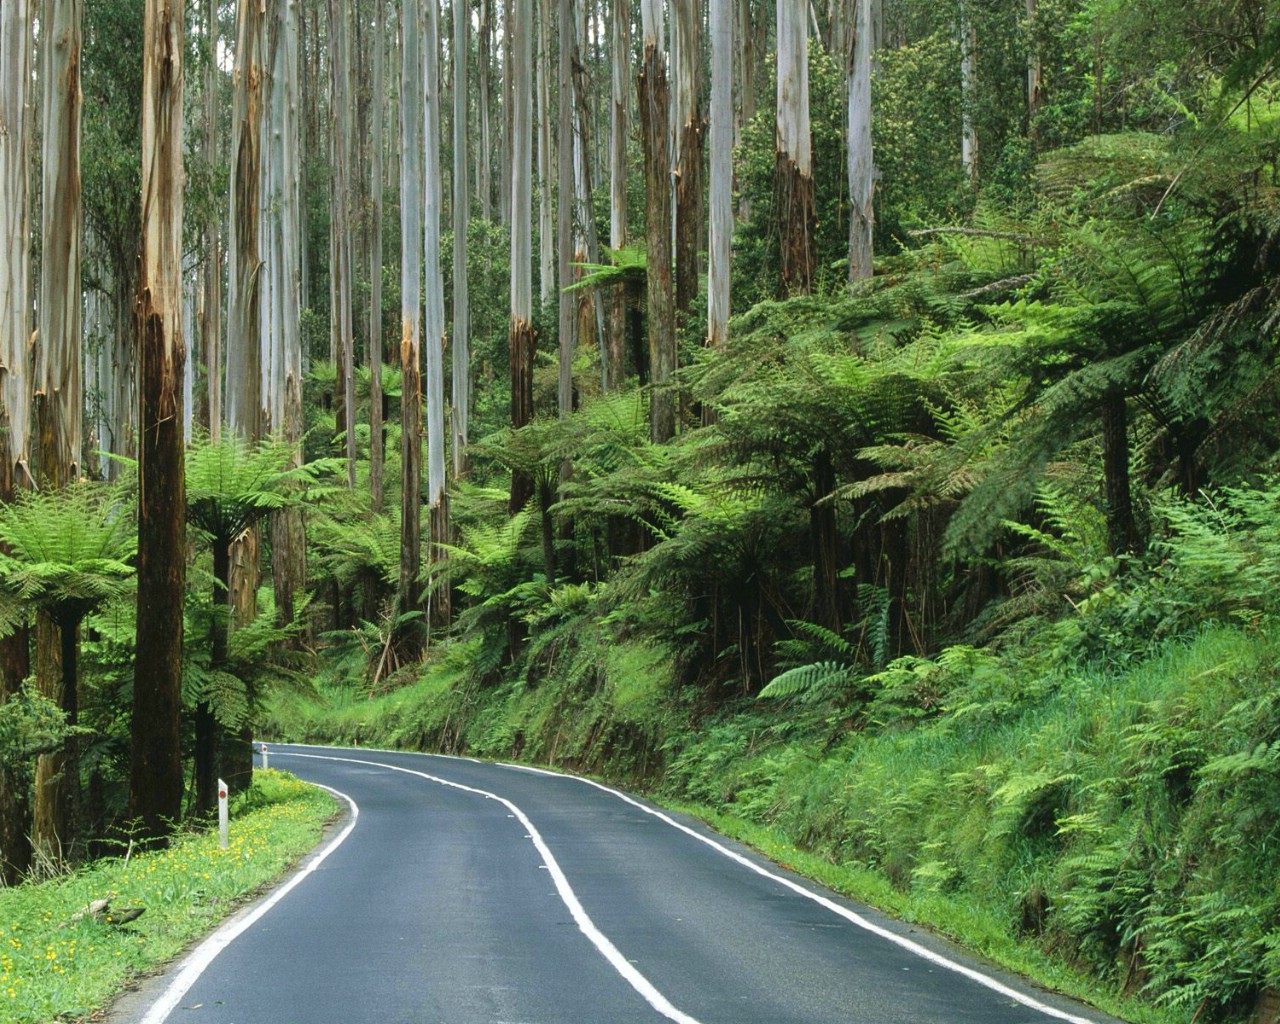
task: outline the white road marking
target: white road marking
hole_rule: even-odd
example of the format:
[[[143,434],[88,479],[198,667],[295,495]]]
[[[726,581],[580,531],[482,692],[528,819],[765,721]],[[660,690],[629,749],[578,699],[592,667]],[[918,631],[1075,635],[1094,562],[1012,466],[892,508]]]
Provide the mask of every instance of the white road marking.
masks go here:
[[[163,1024],[185,995],[217,956],[236,938],[253,925],[319,866],[327,857],[343,843],[356,827],[360,810],[353,799],[336,789],[312,783],[346,801],[351,811],[351,817],[345,828],[296,874],[243,916],[234,917],[217,929],[206,939],[183,961],[182,966],[162,994],[138,1024]]]
[[[496,801],[505,806],[527,831],[529,838],[545,862],[541,866],[550,872],[558,894],[582,932],[612,967],[659,1013],[678,1024],[700,1024],[695,1018],[678,1009],[645,977],[633,966],[598,928],[585,911],[551,851],[531,821],[517,805],[496,794],[412,769],[390,764],[353,758],[299,753],[292,750],[277,750],[278,756],[289,756],[377,767],[420,777],[434,783]]]
[[[679,822],[662,812],[646,805],[622,792],[589,779],[528,766],[498,763],[502,766],[524,772],[574,781],[593,787],[627,803],[701,842],[731,860],[818,904],[855,925],[890,942],[931,963],[958,974],[1040,1013],[1073,1024],[1097,1024],[1097,1022],[1050,1006],[982,972],[959,963],[878,925],[853,911],[819,894],[812,892],[788,878],[769,870],[709,837]]]

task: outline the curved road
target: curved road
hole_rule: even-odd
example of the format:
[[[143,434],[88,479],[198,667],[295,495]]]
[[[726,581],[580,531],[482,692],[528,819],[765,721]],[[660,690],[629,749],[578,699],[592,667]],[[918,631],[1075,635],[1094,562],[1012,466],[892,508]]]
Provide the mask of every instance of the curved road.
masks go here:
[[[528,769],[416,754],[272,745],[270,763],[344,794],[359,811],[288,892],[227,926],[196,950],[135,1019],[148,1024],[632,1024],[986,1024],[1091,1024],[1112,1020],[993,971],[938,941],[837,897],[685,819],[588,781]]]

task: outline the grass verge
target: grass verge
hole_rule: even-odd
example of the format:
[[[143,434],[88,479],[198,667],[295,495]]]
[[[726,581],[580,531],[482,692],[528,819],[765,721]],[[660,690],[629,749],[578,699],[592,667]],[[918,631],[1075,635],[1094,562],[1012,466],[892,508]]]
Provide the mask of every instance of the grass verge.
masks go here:
[[[166,850],[105,859],[54,881],[0,889],[0,1019],[9,1024],[38,1024],[79,1019],[104,1005],[125,988],[129,980],[173,958],[314,847],[337,805],[331,796],[281,771],[258,771],[251,790],[233,803],[229,847],[221,851],[216,831],[179,835]],[[114,910],[143,906],[146,912],[133,923],[120,925],[86,916],[75,918],[91,901],[108,897]]]

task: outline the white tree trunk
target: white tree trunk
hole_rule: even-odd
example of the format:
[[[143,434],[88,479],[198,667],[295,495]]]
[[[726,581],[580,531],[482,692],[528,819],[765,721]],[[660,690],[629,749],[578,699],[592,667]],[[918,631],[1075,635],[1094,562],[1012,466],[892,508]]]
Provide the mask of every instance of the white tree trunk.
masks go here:
[[[977,32],[969,16],[968,5],[971,0],[962,0],[960,7],[961,89],[962,137],[961,144],[962,162],[971,186],[976,187],[978,179],[978,140],[973,115],[976,87]]]
[[[229,247],[227,382],[226,404],[228,423],[245,439],[256,440],[260,434],[262,417],[261,352],[260,338],[261,230],[263,79],[264,27],[258,0],[240,0],[234,75],[234,107],[232,129],[231,204]]]
[[[423,80],[421,7],[419,0],[401,0],[401,310],[402,320],[400,358],[403,377],[402,404],[402,441],[401,550],[398,596],[401,614],[417,607],[417,578],[420,566],[421,412],[421,386],[420,369],[423,238]]]
[[[711,50],[710,171],[710,228],[708,261],[708,318],[707,345],[717,349],[723,348],[727,340],[730,308],[730,264],[733,223],[732,154],[734,131],[732,86],[733,82],[733,0],[710,0],[709,25]]]
[[[467,243],[470,199],[467,170],[467,105],[469,0],[454,0],[453,152],[453,289],[452,425],[453,467],[455,477],[464,476],[469,430],[470,382],[469,328],[469,285],[467,261]]]
[[[555,177],[552,167],[552,126],[553,118],[549,87],[552,20],[550,13],[550,0],[538,0],[539,26],[538,56],[536,78],[538,118],[538,142],[537,159],[539,191],[539,297],[541,306],[545,306],[556,293],[556,238],[552,199]]]
[[[370,271],[369,341],[368,350],[370,377],[370,471],[371,505],[374,513],[382,511],[384,492],[383,392],[382,381],[383,347],[382,272],[383,268],[384,164],[384,118],[386,23],[386,0],[375,0],[374,19],[374,52],[373,63],[370,189],[372,197],[369,261]]]
[[[445,320],[442,271],[440,260],[440,234],[442,191],[439,149],[440,106],[438,8],[438,0],[427,0],[423,28],[424,75],[423,79],[424,153],[424,307],[423,338],[426,368],[425,397],[427,417],[427,445],[428,505],[435,510],[443,500],[445,487],[445,448],[443,354],[445,338]]]
[[[41,275],[36,385],[41,394],[40,471],[42,484],[62,485],[79,474],[82,442],[81,277],[82,222],[80,160],[82,97],[80,83],[82,0],[45,0],[41,19],[42,45],[42,138],[43,160]]]
[[[345,445],[348,485],[354,488],[356,480],[356,462],[353,311],[352,307],[353,255],[351,220],[351,172],[353,145],[352,109],[354,100],[351,79],[352,70],[349,23],[349,7],[346,0],[328,0],[332,48],[330,64],[333,125],[332,149],[333,157],[333,191],[331,244],[333,259],[331,266],[332,317],[336,332],[336,352],[345,422]]]
[[[813,266],[814,185],[813,181],[808,89],[807,26],[805,5],[778,3],[776,19],[777,45],[777,71],[775,137],[779,231],[781,242],[781,287],[784,294],[806,293],[811,289]]]
[[[28,457],[31,386],[29,355],[32,337],[30,204],[31,140],[29,132],[33,57],[33,8],[29,0],[4,0],[0,5],[0,192],[5,198],[0,204],[0,399],[9,432],[8,450],[4,453],[9,462],[0,477],[7,480],[16,463],[26,467]]]
[[[574,47],[575,0],[559,0],[558,119],[558,200],[557,204],[558,222],[559,279],[561,284],[558,306],[558,336],[559,344],[558,367],[558,412],[563,418],[572,410],[572,364],[577,339],[575,325],[576,295],[564,290],[572,279],[573,238],[574,168],[581,141],[575,137],[573,110],[573,86],[571,64]]]
[[[871,277],[873,273],[874,177],[871,123],[871,60],[873,37],[870,0],[855,0],[856,10],[847,79],[848,91],[848,130],[847,135],[850,201],[849,279],[851,284]]]

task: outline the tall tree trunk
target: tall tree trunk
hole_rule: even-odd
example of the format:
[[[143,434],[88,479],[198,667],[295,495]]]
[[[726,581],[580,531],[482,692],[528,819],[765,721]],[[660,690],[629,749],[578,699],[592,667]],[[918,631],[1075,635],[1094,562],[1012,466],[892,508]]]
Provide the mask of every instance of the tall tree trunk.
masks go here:
[[[446,445],[444,363],[444,348],[446,337],[440,231],[443,188],[439,148],[441,113],[438,12],[438,0],[427,0],[424,23],[424,140],[425,144],[424,241],[425,295],[423,330],[423,342],[426,350],[427,469],[431,535],[429,561],[438,561],[438,544],[449,542],[445,497],[445,449]],[[448,613],[446,590],[443,603],[436,599],[432,604],[432,617],[437,623],[446,624]]]
[[[627,139],[629,128],[629,102],[628,69],[630,65],[630,10],[628,0],[611,0],[610,46],[611,50],[610,163],[610,247],[616,251],[627,245]],[[625,285],[617,285],[610,292],[610,322],[606,340],[605,391],[617,390],[625,382],[627,315],[627,290]]]
[[[531,191],[532,157],[531,123],[532,119],[532,0],[514,0],[514,28],[512,76],[512,166],[510,203],[512,212],[509,344],[511,383],[511,424],[516,428],[527,425],[533,418],[532,375],[536,342],[532,321]],[[515,471],[512,476],[509,508],[513,514],[523,508],[533,494],[533,479],[526,473]]]
[[[181,0],[146,0],[142,138],[142,256],[136,312],[141,375],[139,483],[138,603],[130,778],[130,813],[147,837],[160,837],[170,830],[180,814],[183,780],[179,741],[180,730],[185,566],[185,484],[182,436],[182,381],[186,351],[180,316],[183,200],[183,9]]]
[[[593,199],[594,194],[591,152],[591,126],[590,88],[579,39],[586,34],[585,18],[580,8],[571,41],[570,64],[573,104],[573,168],[575,208],[574,262],[602,263],[602,257],[596,226]],[[596,288],[578,295],[578,344],[595,345],[604,334],[605,318],[603,298]],[[606,371],[602,352],[601,363],[602,388],[607,389]]]
[[[536,78],[538,121],[538,138],[537,161],[539,188],[539,307],[544,309],[555,294],[557,277],[557,251],[556,228],[553,217],[553,192],[555,177],[552,167],[553,141],[550,80],[551,74],[551,0],[538,0],[539,27],[538,34],[538,54]]]
[[[710,234],[708,260],[708,315],[707,344],[714,349],[723,349],[727,341],[730,309],[730,262],[733,225],[732,167],[733,127],[732,94],[733,59],[733,12],[730,0],[710,0],[711,74],[710,148]]]
[[[675,436],[675,401],[666,389],[676,365],[676,339],[672,280],[671,197],[669,146],[669,102],[665,55],[663,51],[663,10],[660,0],[642,0],[643,54],[638,84],[638,104],[645,165],[649,377],[652,390],[650,412],[651,439],[659,444]]]
[[[699,83],[701,72],[701,46],[700,37],[701,5],[699,0],[684,0],[673,8],[677,39],[675,120],[676,128],[675,195],[675,305],[678,316],[687,316],[698,292],[698,265],[699,235],[703,220],[703,179],[702,160],[703,140],[707,125],[702,112]]]
[[[808,89],[807,27],[804,6],[780,2],[777,7],[777,86],[775,187],[781,245],[781,270],[780,291],[781,295],[806,294],[811,290],[814,265],[813,237],[816,218],[810,132]]]
[[[493,6],[498,0],[480,0],[478,58],[480,66],[479,89],[480,147],[477,185],[481,206],[481,217],[487,222],[493,222],[492,207],[492,133],[491,124],[492,102],[492,46],[494,35]]]
[[[11,501],[21,477],[26,475],[31,383],[27,353],[32,330],[30,206],[32,69],[33,59],[33,6],[26,0],[11,0],[0,5],[0,116],[0,191],[7,199],[0,204],[0,501]],[[30,865],[31,814],[26,782],[21,773],[0,762],[0,885],[15,885]],[[29,670],[29,634],[25,626],[0,640],[0,707],[17,694]]]
[[[37,354],[37,440],[40,483],[46,489],[61,487],[74,480],[80,471],[82,389],[81,326],[81,184],[80,180],[81,96],[80,80],[82,0],[45,0],[41,20],[42,46],[42,125],[43,153],[41,278]],[[70,737],[59,752],[38,758],[33,821],[35,849],[58,863],[74,841],[76,796],[79,788],[78,739]],[[45,611],[36,616],[36,679],[42,694],[60,704],[72,722],[78,701],[73,684],[69,692],[62,682],[60,630]]]
[[[351,227],[352,181],[351,175],[353,140],[352,116],[351,55],[348,5],[342,0],[328,0],[332,51],[330,63],[333,124],[332,146],[333,186],[332,229],[332,315],[336,329],[336,349],[340,398],[338,403],[341,428],[344,434],[348,487],[355,488],[357,456],[355,426],[354,348],[352,293],[352,232]]]
[[[232,128],[232,178],[227,373],[227,407],[229,427],[249,443],[261,438],[265,419],[263,376],[263,293],[268,287],[262,259],[264,118],[269,97],[266,58],[266,24],[262,4],[256,0],[239,0]],[[259,530],[255,527],[236,540],[231,553],[230,594],[234,623],[244,625],[256,617],[259,576]],[[238,786],[240,769],[247,751],[246,738],[232,736],[219,725],[215,728],[214,753],[217,773]]]
[[[368,356],[370,375],[370,483],[372,512],[381,512],[384,500],[383,390],[382,384],[383,340],[382,298],[384,178],[383,153],[384,134],[385,50],[386,31],[385,16],[385,0],[374,0],[374,45],[373,66],[370,188],[372,197],[369,259],[370,279],[369,335]]]
[[[1027,72],[1028,132],[1033,142],[1039,134],[1037,119],[1043,104],[1043,86],[1042,65],[1037,34],[1037,0],[1026,0]]]
[[[454,0],[453,133],[453,343],[452,366],[452,427],[453,471],[456,479],[465,476],[467,469],[471,391],[469,337],[469,282],[467,266],[470,193],[468,186],[467,163],[468,150],[467,137],[468,30],[470,17],[468,0]]]
[[[222,254],[219,217],[215,204],[210,204],[203,229],[205,254],[203,309],[200,324],[200,336],[205,365],[208,406],[208,427],[211,439],[216,442],[220,439],[223,415],[221,313]],[[205,2],[205,32],[209,55],[205,67],[202,103],[205,133],[203,140],[205,161],[209,168],[215,167],[218,159],[218,115],[217,88],[219,73],[216,59],[219,27],[215,3]]]
[[[513,54],[512,41],[514,0],[504,0],[503,9],[502,66],[503,67],[501,137],[499,156],[500,165],[499,214],[500,223],[509,227],[511,221],[511,199],[513,156],[513,77],[508,71],[513,65]],[[528,30],[533,31],[532,20]]]
[[[561,283],[558,306],[558,373],[557,408],[562,419],[572,410],[572,364],[577,338],[574,320],[577,296],[564,290],[572,279],[573,248],[574,152],[572,59],[573,55],[575,6],[574,0],[559,0],[558,109],[558,201],[558,277]]]
[[[402,323],[400,353],[402,376],[401,424],[402,431],[401,542],[398,602],[401,615],[418,609],[418,579],[421,562],[421,479],[422,473],[421,372],[423,232],[422,206],[424,182],[422,15],[419,0],[401,0],[401,313]],[[411,651],[417,646],[420,630],[415,622],[404,628],[402,641]]]
[[[977,31],[968,8],[972,0],[961,0],[959,29],[961,57],[961,98],[962,132],[961,148],[962,162],[971,187],[976,189],[978,182],[978,155],[979,143],[973,115],[976,90],[977,44]]]
[[[28,353],[32,335],[31,292],[31,224],[30,181],[32,152],[31,123],[34,6],[26,0],[6,0],[0,7],[0,108],[0,192],[5,198],[0,204],[0,402],[7,431],[6,464],[0,479],[14,482],[15,467],[19,477],[27,476],[31,382]]]
[[[269,294],[269,334],[265,339],[273,353],[270,395],[272,430],[294,446],[292,465],[301,465],[303,428],[301,404],[302,357],[301,334],[300,257],[303,228],[301,216],[301,158],[298,108],[299,0],[280,0],[272,10],[270,30],[271,91],[270,128],[267,147],[268,183],[266,208],[271,240],[267,268],[271,286]],[[294,595],[306,584],[305,540],[302,509],[293,507],[271,513],[272,571],[277,621],[284,625],[294,620]]]
[[[874,173],[871,124],[871,58],[873,38],[870,7],[873,0],[855,0],[856,12],[852,32],[849,37],[847,74],[848,112],[847,151],[850,199],[849,280],[851,284],[871,278],[873,271]]]

